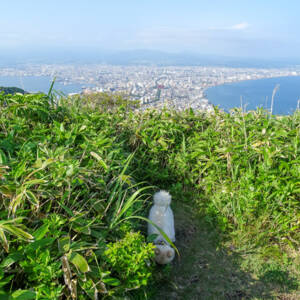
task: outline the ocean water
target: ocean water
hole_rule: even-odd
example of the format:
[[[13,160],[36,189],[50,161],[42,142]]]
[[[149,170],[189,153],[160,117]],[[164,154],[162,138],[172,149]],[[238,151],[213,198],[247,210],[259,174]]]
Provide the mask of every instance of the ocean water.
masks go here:
[[[17,76],[0,76],[0,86],[13,87],[18,87],[23,89],[28,92],[41,92],[48,93],[52,82],[52,78],[47,76],[25,76],[21,77]],[[53,89],[60,92],[64,93],[64,94],[80,92],[82,91],[82,87],[87,87],[92,85],[84,84],[72,84],[64,85],[58,82],[55,82]]]
[[[241,107],[241,100],[242,98],[243,107],[247,110],[251,110],[260,107],[270,109],[273,90],[279,84],[279,88],[274,98],[273,113],[282,115],[291,114],[297,107],[297,103],[300,98],[300,77],[281,77],[277,78],[273,78],[254,80],[245,81],[221,85],[210,88],[205,91],[208,99],[212,104],[217,105],[221,108],[227,111],[235,107]]]

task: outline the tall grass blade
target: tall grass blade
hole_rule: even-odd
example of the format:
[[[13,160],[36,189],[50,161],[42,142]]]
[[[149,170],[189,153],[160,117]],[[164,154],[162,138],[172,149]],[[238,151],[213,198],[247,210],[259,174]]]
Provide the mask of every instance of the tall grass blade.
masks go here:
[[[281,85],[277,84],[274,89],[273,88],[271,103],[270,112],[271,116],[273,113],[274,99],[277,92],[280,86]]]

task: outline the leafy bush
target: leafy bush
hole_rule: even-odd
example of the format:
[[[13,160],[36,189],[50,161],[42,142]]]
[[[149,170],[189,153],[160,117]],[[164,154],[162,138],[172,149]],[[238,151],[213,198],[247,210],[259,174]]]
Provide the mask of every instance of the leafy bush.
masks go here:
[[[103,95],[88,99],[81,98],[61,99],[57,104],[45,95],[0,95],[0,242],[3,247],[0,251],[0,295],[6,294],[14,298],[22,294],[29,299],[58,299],[62,298],[93,299],[120,293],[124,298],[127,290],[148,283],[152,270],[143,259],[151,259],[151,245],[146,246],[140,234],[132,233],[141,229],[140,218],[130,218],[135,215],[146,216],[153,185],[169,190],[175,201],[184,201],[231,239],[233,244],[278,260],[278,271],[282,262],[282,254],[299,247],[300,169],[300,112],[287,116],[272,116],[261,110],[245,113],[235,110],[228,114],[217,110],[212,114],[204,113],[148,110],[144,112],[131,112],[129,103]],[[281,275],[271,270],[267,277]],[[289,257],[291,266],[297,257]],[[130,255],[124,253],[127,247]]]
[[[300,159],[300,113],[296,112],[289,116],[272,116],[261,110],[245,113],[235,109],[229,114],[216,110],[214,114],[195,114],[192,110],[181,113],[164,111],[160,112],[149,111],[142,114],[131,115],[126,122],[124,134],[130,143],[130,149],[136,153],[135,167],[139,176],[169,190],[179,199],[187,198],[190,203],[196,203],[200,212],[224,232],[232,232],[236,243],[244,244],[249,242],[256,247],[269,247],[275,244],[283,250],[285,246],[298,247],[300,238],[299,223]]]
[[[107,261],[112,267],[115,273],[120,280],[124,283],[125,287],[132,288],[137,288],[147,284],[152,275],[153,264],[154,250],[154,245],[150,243],[145,243],[144,237],[139,233],[128,232],[124,238],[114,243],[107,244],[107,249],[104,253],[106,257]]]
[[[0,276],[0,290],[13,296],[17,290],[37,299],[58,299],[62,296],[83,299],[89,298],[94,299],[98,294],[107,295],[114,292],[108,276],[113,270],[101,260],[107,242],[123,237],[126,232],[136,229],[140,226],[134,219],[123,220],[137,213],[144,205],[149,196],[146,192],[150,188],[135,180],[128,172],[133,155],[123,149],[123,143],[118,142],[114,126],[122,118],[123,108],[113,116],[100,110],[96,112],[76,102],[72,102],[68,99],[61,99],[60,104],[55,104],[45,95],[6,95],[0,94],[0,243],[4,246],[0,251],[1,272]],[[33,290],[28,294],[29,289]]]

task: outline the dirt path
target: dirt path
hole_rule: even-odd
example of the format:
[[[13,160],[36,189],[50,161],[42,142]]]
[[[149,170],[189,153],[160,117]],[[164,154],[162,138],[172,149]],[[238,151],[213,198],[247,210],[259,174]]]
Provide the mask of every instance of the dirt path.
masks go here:
[[[159,300],[168,299],[185,299],[189,300],[204,299],[215,299],[219,300],[226,299],[271,299],[292,300],[300,299],[300,295],[280,295],[276,296],[276,288],[267,284],[256,278],[252,275],[242,270],[239,265],[240,258],[239,255],[225,249],[218,240],[218,235],[216,231],[202,221],[198,221],[191,208],[186,205],[176,203],[173,207],[175,217],[176,237],[176,245],[181,253],[181,258],[174,261],[169,275],[165,276],[159,287],[157,287],[158,293],[155,299]]]

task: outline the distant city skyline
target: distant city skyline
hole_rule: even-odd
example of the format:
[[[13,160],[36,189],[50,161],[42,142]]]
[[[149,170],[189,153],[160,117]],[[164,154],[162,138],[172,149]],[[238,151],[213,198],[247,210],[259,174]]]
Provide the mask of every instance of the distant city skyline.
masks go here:
[[[278,82],[284,82],[285,92],[290,95],[290,99],[281,103],[280,113],[290,111],[296,108],[298,97],[298,85],[300,77],[300,67],[276,68],[242,68],[207,66],[179,66],[129,65],[83,64],[52,64],[23,64],[20,68],[10,67],[0,68],[0,86],[16,86],[28,92],[35,92],[39,91],[48,92],[53,78],[56,78],[54,89],[72,95],[80,93],[81,88],[83,94],[98,92],[125,94],[128,99],[139,101],[143,110],[149,107],[162,107],[166,104],[180,110],[191,108],[198,110],[213,110],[206,93],[209,88],[240,82],[257,81],[259,86],[260,79],[274,79],[273,86],[265,82],[269,88],[263,88],[263,94],[258,92],[254,95],[261,95],[251,103],[261,104],[261,97],[268,97]],[[240,94],[232,94],[235,102],[248,91],[240,91]],[[220,96],[220,101],[228,96],[228,92]],[[225,103],[226,107],[230,106],[231,100]],[[252,90],[255,91],[255,83]],[[215,99],[215,105],[219,100]]]
[[[86,1],[66,0],[62,1],[12,0],[1,3],[0,36],[0,52],[44,51],[53,49],[57,51],[72,48],[83,52],[87,49],[96,49],[104,51],[119,51],[143,49],[156,50],[174,53],[184,52],[235,57],[266,58],[300,58],[299,18],[300,2],[295,0],[286,1],[274,0],[259,0],[246,1],[226,0],[205,1],[187,0],[183,1],[169,0],[160,1],[116,0],[108,2],[92,0]]]

